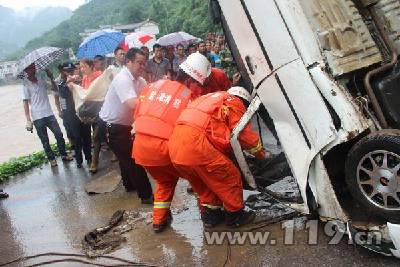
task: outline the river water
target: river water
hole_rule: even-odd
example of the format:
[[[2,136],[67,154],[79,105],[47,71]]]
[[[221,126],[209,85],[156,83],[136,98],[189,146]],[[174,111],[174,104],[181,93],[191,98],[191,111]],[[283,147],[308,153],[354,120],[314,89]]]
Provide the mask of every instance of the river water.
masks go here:
[[[25,118],[22,101],[22,85],[9,85],[0,87],[0,136],[1,134],[0,143],[0,164],[11,158],[25,155],[42,150],[42,145],[35,131],[32,133],[25,130],[26,119]],[[50,100],[53,110],[57,114],[54,103],[54,99],[52,95],[50,95]],[[61,118],[58,118],[60,126],[64,133],[64,137],[66,137]],[[49,135],[51,143],[55,143],[55,139],[50,131]]]

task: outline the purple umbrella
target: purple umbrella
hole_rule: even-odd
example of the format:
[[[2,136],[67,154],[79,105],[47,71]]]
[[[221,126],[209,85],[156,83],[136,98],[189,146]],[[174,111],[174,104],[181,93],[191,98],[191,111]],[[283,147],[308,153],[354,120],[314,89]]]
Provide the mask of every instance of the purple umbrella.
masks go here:
[[[171,45],[175,46],[179,44],[188,45],[192,43],[194,43],[202,39],[200,39],[187,33],[183,32],[177,32],[169,34],[163,36],[157,40],[157,43],[163,46],[166,46]]]

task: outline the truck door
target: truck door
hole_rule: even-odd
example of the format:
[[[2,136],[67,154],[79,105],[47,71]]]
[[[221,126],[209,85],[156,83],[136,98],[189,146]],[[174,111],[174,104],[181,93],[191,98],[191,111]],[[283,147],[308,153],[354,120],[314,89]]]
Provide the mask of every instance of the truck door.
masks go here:
[[[222,23],[227,36],[227,40],[241,72],[245,72],[246,79],[249,87],[253,88],[253,95],[259,98],[273,120],[276,131],[293,174],[297,180],[304,202],[307,203],[306,194],[307,180],[310,164],[317,153],[334,139],[336,134],[332,119],[321,95],[313,82],[305,65],[293,41],[289,30],[283,18],[278,4],[289,5],[297,2],[292,0],[219,0],[222,16]],[[303,38],[313,38],[313,36],[306,36]]]

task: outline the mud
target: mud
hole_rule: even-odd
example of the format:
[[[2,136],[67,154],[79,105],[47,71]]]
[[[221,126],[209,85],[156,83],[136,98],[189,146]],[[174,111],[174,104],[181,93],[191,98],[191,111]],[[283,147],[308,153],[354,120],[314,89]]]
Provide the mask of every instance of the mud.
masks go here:
[[[84,254],[91,258],[95,258],[112,252],[120,248],[126,240],[124,234],[134,229],[141,228],[152,223],[152,216],[151,212],[124,211],[118,210],[113,215],[107,225],[93,230],[85,235],[82,241],[82,247]]]

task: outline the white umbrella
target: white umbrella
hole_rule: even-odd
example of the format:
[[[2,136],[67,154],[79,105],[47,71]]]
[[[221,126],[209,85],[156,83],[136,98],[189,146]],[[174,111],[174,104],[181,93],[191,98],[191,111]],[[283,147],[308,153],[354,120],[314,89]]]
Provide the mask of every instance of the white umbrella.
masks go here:
[[[155,40],[155,36],[151,34],[146,33],[139,31],[138,32],[134,32],[129,34],[125,36],[125,44],[128,45],[129,48],[136,47],[140,47],[144,45],[146,45],[153,40]]]
[[[64,49],[55,47],[42,47],[31,52],[19,61],[18,66],[18,77],[22,77],[20,76],[23,75],[23,71],[29,66],[33,63],[35,64],[36,70],[41,70],[45,69],[54,61],[60,58],[65,51]]]
[[[169,34],[168,34],[159,38],[157,41],[157,43],[163,46],[166,46],[171,45],[175,46],[179,44],[187,45],[198,41],[202,39],[200,39],[185,32],[177,32]]]

